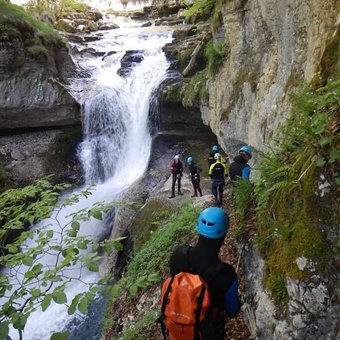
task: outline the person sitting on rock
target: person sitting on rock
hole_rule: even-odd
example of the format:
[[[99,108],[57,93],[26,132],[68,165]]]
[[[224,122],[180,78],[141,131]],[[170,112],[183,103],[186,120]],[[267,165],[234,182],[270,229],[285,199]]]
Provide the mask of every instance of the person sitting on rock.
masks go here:
[[[199,192],[200,196],[204,196],[202,195],[202,191],[200,185],[200,173],[202,170],[202,168],[200,167],[194,162],[193,157],[191,157],[191,156],[187,158],[187,162],[189,166],[189,169],[191,177],[191,183],[192,181],[194,191],[194,195],[191,196],[194,197],[198,197],[197,192]]]
[[[217,204],[222,204],[223,200],[223,193],[225,182],[225,177],[227,174],[227,170],[225,165],[221,161],[221,155],[217,152],[214,157],[215,157],[215,163],[213,163],[210,167],[209,171],[209,175],[211,179],[211,183],[212,193],[214,196],[216,205]]]
[[[180,161],[179,156],[180,155],[175,155],[172,163],[170,168],[172,176],[172,195],[168,198],[174,198],[175,196],[175,188],[176,180],[178,183],[178,195],[183,195],[183,193],[181,191],[181,179],[183,175],[183,163]]]
[[[176,249],[171,256],[170,261],[170,266],[171,278],[180,273],[186,273],[199,274],[204,280],[208,287],[211,299],[209,309],[200,325],[199,331],[200,335],[199,338],[203,340],[220,340],[225,339],[225,312],[229,318],[236,317],[240,311],[241,304],[238,295],[238,277],[233,267],[219,259],[219,253],[229,227],[229,219],[227,213],[219,207],[209,207],[202,211],[199,216],[196,229],[199,235],[198,242],[194,247],[182,245]]]
[[[252,158],[252,151],[251,147],[247,146],[240,147],[239,154],[234,158],[234,162],[230,165],[229,170],[229,176],[232,181],[236,181],[237,179],[241,178],[245,180],[249,180],[250,174],[250,167],[248,163],[247,165],[248,161]]]

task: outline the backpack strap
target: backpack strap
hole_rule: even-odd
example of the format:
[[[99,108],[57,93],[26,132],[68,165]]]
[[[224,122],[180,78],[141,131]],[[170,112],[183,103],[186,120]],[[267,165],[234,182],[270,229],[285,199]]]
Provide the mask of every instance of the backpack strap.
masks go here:
[[[202,307],[202,303],[204,298],[205,290],[206,289],[204,285],[202,285],[201,291],[199,297],[197,301],[197,307],[195,315],[196,321],[195,319],[194,334],[194,340],[199,340],[200,338],[199,332],[200,330],[200,316]]]
[[[166,328],[164,322],[165,316],[165,312],[166,306],[168,302],[168,297],[170,292],[172,288],[172,284],[174,279],[174,276],[172,276],[163,298],[161,310],[161,315],[157,320],[158,323],[160,323],[161,327],[162,334],[165,340],[167,339],[166,332]]]

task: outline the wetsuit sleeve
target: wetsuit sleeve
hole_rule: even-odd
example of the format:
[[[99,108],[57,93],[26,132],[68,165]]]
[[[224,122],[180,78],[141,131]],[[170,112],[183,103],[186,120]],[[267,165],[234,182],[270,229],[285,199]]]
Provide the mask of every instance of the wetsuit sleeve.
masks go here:
[[[171,173],[173,174],[174,172],[174,164],[172,161],[170,168]]]
[[[240,311],[240,307],[241,305],[238,296],[238,280],[236,279],[233,283],[232,285],[225,294],[224,297],[224,308],[228,316],[232,318],[232,317],[236,317]]]
[[[209,176],[213,175],[212,174],[213,169],[216,163],[215,163],[211,165],[209,169]]]
[[[250,172],[250,168],[251,167],[247,166],[243,168],[242,173],[242,179],[247,180],[249,180]]]

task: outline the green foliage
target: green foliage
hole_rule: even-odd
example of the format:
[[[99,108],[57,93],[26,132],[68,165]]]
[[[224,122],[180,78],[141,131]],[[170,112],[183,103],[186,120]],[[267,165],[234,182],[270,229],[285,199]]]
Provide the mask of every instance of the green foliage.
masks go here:
[[[194,4],[189,8],[184,11],[185,18],[186,17],[194,17],[198,19],[203,19],[208,18],[211,14],[215,5],[215,0],[195,0]]]
[[[24,10],[22,7],[12,4],[8,3],[4,0],[0,0],[0,23],[5,26],[6,22],[6,19],[12,19],[18,21],[18,26],[20,22],[26,22],[30,24],[34,29],[53,35],[58,35],[51,27],[39,20],[35,18]]]
[[[238,221],[242,222],[244,221],[247,214],[251,205],[251,203],[253,199],[252,194],[253,196],[253,187],[250,181],[246,180],[239,179],[234,183],[233,190],[233,198],[235,205],[235,213],[237,217]]]
[[[206,46],[204,53],[208,61],[208,75],[210,76],[214,76],[222,65],[223,65],[223,61],[227,56],[227,48],[224,42],[219,42],[221,43],[214,44],[213,41],[209,41],[209,42]]]
[[[222,7],[222,2],[221,0],[217,0],[212,17],[211,24],[212,30],[213,32],[217,32],[217,31],[223,22]]]
[[[185,88],[183,97],[182,102],[184,107],[188,107],[199,106],[201,99],[203,102],[207,102],[209,98],[209,95],[206,83],[207,81],[207,73],[205,69],[204,71],[200,71],[195,74]]]
[[[162,275],[168,270],[170,256],[173,250],[178,246],[195,238],[195,225],[199,213],[199,209],[187,204],[179,211],[170,215],[167,223],[160,225],[158,229],[152,233],[151,237],[145,244],[141,250],[132,255],[126,271],[123,277],[114,287],[112,291],[113,300],[121,294],[121,289],[128,289],[131,298],[135,296],[139,290],[145,290],[161,280]]]
[[[340,143],[338,119],[339,113],[340,83],[335,82],[318,89],[305,88],[300,94],[293,96],[294,105],[293,114],[282,131],[281,137],[275,148],[263,154],[257,168],[259,176],[258,180],[255,184],[255,190],[257,201],[257,217],[259,228],[257,238],[257,245],[260,252],[266,259],[267,263],[266,280],[267,287],[271,290],[275,301],[286,301],[285,279],[286,275],[305,281],[310,275],[308,267],[316,267],[319,273],[326,273],[329,269],[329,261],[332,255],[332,248],[326,240],[325,236],[318,227],[331,228],[335,220],[339,219],[335,194],[336,190],[337,172],[340,156],[338,147]],[[321,174],[331,184],[328,192],[323,192],[317,187]],[[310,265],[301,271],[297,266],[296,261],[297,257],[305,257]]]
[[[66,187],[62,185],[52,185],[46,180],[41,180],[35,184],[22,189],[8,190],[0,196],[2,230],[19,229],[21,234],[4,247],[5,252],[0,258],[0,265],[7,268],[6,272],[0,278],[0,298],[4,298],[6,302],[0,307],[1,333],[1,338],[6,338],[9,324],[20,332],[24,329],[26,323],[32,312],[39,308],[43,311],[47,310],[52,303],[68,305],[68,314],[72,315],[77,312],[86,314],[88,306],[98,293],[107,294],[112,288],[110,283],[113,279],[111,274],[106,275],[97,283],[87,283],[88,289],[74,297],[72,301],[68,301],[65,290],[73,281],[81,280],[81,275],[77,276],[68,269],[75,266],[81,271],[85,266],[89,271],[99,272],[99,263],[105,253],[111,253],[114,249],[122,251],[121,239],[107,240],[98,243],[89,236],[80,236],[79,231],[83,222],[88,222],[94,219],[102,220],[104,215],[112,209],[113,203],[98,202],[89,207],[69,214],[65,219],[60,217],[65,208],[75,204],[91,195],[91,190],[86,189],[61,201],[57,201],[58,192]],[[38,228],[22,231],[27,223],[31,224],[43,218],[47,218]],[[67,333],[56,333],[54,339],[67,339]],[[55,261],[46,265],[42,260],[47,255]]]
[[[18,251],[17,247],[13,245],[11,247],[11,242],[16,237],[30,225],[44,218],[48,217],[57,202],[60,191],[70,186],[69,185],[63,184],[54,185],[47,179],[37,181],[33,184],[20,189],[11,189],[4,192],[0,195],[0,253],[4,254],[8,251],[14,253]]]
[[[156,325],[156,321],[159,316],[159,309],[152,309],[145,314],[141,319],[134,323],[127,326],[124,330],[122,340],[133,340],[137,339],[142,340],[148,340],[154,338],[154,334]]]

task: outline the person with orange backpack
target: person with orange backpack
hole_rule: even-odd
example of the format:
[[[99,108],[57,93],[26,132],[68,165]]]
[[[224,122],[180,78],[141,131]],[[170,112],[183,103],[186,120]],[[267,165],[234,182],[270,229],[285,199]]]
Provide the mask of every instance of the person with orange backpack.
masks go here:
[[[228,264],[221,261],[218,255],[229,226],[229,217],[221,208],[210,207],[202,211],[199,216],[196,229],[199,234],[198,242],[194,247],[186,246],[180,246],[172,254],[170,260],[170,268],[171,276],[164,283],[162,289],[162,305],[160,321],[164,338],[172,340],[220,340],[225,339],[225,313],[230,317],[236,317],[240,310],[240,302],[238,296],[238,279],[235,270]]]

